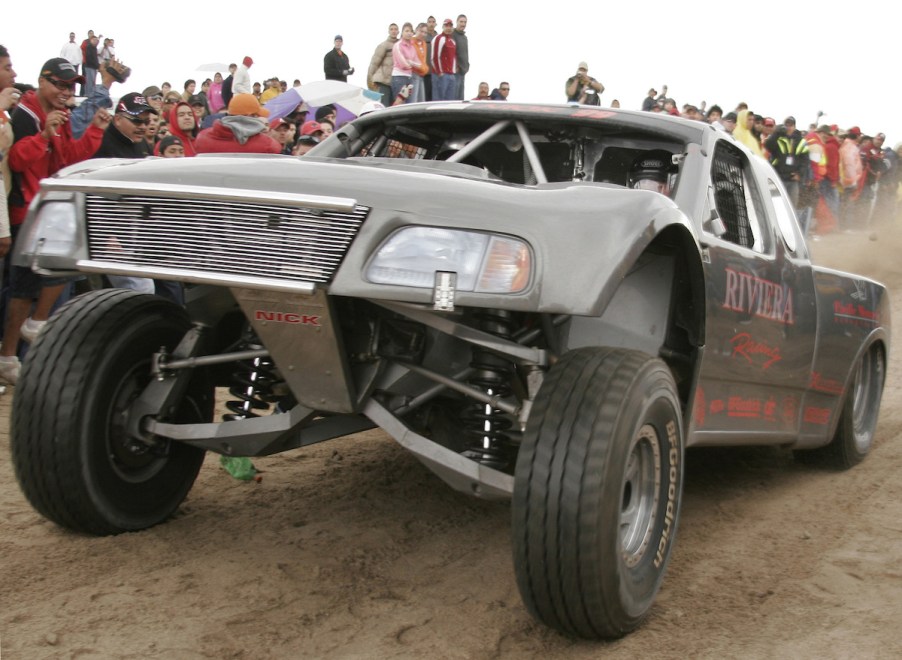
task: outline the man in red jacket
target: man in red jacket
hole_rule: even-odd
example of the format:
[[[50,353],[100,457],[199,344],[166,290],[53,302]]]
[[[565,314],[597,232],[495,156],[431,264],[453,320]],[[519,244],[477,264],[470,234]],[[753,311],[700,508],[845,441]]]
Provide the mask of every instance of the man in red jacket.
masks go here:
[[[73,138],[69,116],[76,83],[84,81],[71,63],[62,58],[53,58],[45,63],[41,70],[37,90],[28,92],[23,96],[11,119],[15,140],[7,156],[12,177],[9,201],[11,231],[14,242],[32,200],[38,192],[41,179],[48,177],[67,166],[90,158],[98,149],[112,117],[106,108],[97,109],[91,124],[79,140]],[[12,266],[10,270],[9,301],[0,358],[0,378],[14,385],[19,374],[18,346],[20,337],[29,341],[33,340],[46,322],[52,308],[69,281],[65,278],[45,278],[22,266]]]
[[[270,114],[268,109],[262,107],[254,94],[235,94],[228,105],[228,116],[216,121],[212,127],[205,129],[198,135],[195,145],[198,153],[280,153],[282,149],[280,144],[266,133],[269,127],[265,120]]]

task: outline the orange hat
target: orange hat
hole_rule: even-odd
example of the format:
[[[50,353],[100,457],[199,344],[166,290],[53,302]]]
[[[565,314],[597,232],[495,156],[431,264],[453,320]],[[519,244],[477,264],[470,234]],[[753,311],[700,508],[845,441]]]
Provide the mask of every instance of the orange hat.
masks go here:
[[[233,96],[228,106],[228,115],[235,115],[269,117],[270,111],[262,106],[253,94],[245,93],[240,93]]]

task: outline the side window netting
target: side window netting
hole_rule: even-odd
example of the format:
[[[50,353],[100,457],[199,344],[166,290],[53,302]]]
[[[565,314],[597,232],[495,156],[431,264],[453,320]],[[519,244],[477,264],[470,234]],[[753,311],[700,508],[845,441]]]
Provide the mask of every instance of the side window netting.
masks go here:
[[[721,237],[726,240],[751,249],[756,242],[750,225],[743,180],[741,153],[722,140],[716,147],[711,173],[716,209],[726,228],[726,233]]]

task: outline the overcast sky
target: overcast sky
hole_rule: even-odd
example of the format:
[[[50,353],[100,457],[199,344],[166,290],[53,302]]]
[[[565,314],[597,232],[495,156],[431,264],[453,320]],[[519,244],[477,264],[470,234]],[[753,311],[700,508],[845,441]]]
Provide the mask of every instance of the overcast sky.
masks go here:
[[[511,82],[510,101],[563,103],[565,81],[583,60],[589,63],[589,74],[604,83],[603,106],[618,98],[623,108],[638,109],[649,88],[667,84],[676,103],[718,103],[727,111],[743,100],[756,112],[780,121],[791,113],[804,128],[823,110],[822,123],[859,127],[866,133],[885,132],[890,145],[902,142],[898,50],[892,30],[891,4],[862,0],[838,10],[820,2],[759,0],[753,3],[681,3],[669,0],[617,3],[544,3],[540,5],[483,2],[454,4],[399,0],[390,3],[353,0],[313,5],[270,2],[155,3],[147,6],[83,4],[50,0],[39,4],[4,2],[2,44],[9,49],[19,82],[34,83],[43,62],[58,55],[71,30],[80,44],[89,29],[115,38],[118,57],[134,70],[125,86],[114,85],[114,96],[167,80],[180,91],[185,79],[213,76],[196,70],[201,64],[239,62],[245,54],[254,57],[253,80],[276,76],[289,81],[311,82],[323,78],[322,60],[337,33],[344,37],[344,48],[357,72],[348,81],[365,87],[367,68],[376,45],[386,37],[388,23],[423,22],[430,13],[440,21],[465,13],[468,17],[471,70],[467,77],[467,96],[475,96],[479,80],[496,87],[502,79]]]

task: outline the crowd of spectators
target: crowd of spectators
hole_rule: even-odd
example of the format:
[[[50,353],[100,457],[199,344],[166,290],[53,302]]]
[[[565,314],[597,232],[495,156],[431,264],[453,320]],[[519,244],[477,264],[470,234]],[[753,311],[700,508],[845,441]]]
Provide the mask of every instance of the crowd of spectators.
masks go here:
[[[0,45],[0,156],[3,198],[0,208],[0,258],[9,251],[41,180],[68,165],[89,158],[189,157],[201,153],[246,152],[303,155],[336,129],[338,110],[333,104],[311,109],[301,100],[286,115],[271,119],[266,104],[289,91],[288,82],[277,77],[252,83],[253,58],[249,56],[200,82],[188,78],[178,92],[169,82],[123,93],[113,103],[113,84],[125,85],[131,70],[116,59],[114,39],[90,32],[79,45],[71,32],[59,56],[44,63],[35,86],[17,83],[10,53]],[[772,163],[794,203],[803,225],[815,240],[829,231],[866,229],[881,219],[896,219],[899,208],[898,192],[902,176],[902,145],[889,149],[884,134],[864,135],[859,128],[813,123],[803,132],[790,115],[779,124],[773,118],[752,112],[744,102],[727,112],[718,106],[684,104],[680,110],[664,85],[660,94],[652,87],[641,104],[642,111],[667,114],[714,125]],[[389,24],[387,38],[376,46],[367,69],[367,86],[381,95],[381,102],[369,103],[366,112],[397,104],[434,100],[463,100],[470,61],[464,14],[443,20],[440,31],[434,16],[421,23]],[[72,291],[70,280],[40,277],[27,268],[4,266],[4,287],[0,305],[0,318],[5,318],[0,356],[0,381],[15,383],[19,369],[20,339],[33,340],[57,305]],[[586,61],[565,82],[566,102],[600,106],[605,85],[589,75]],[[324,78],[344,82],[355,71],[339,34],[323,60]],[[111,284],[156,293],[181,301],[181,289],[172,283],[121,277]],[[473,101],[507,101],[511,86],[505,80],[493,89],[481,81]],[[81,84],[81,101],[76,103],[76,85]]]
[[[698,106],[687,103],[680,110],[664,85],[661,95],[652,87],[641,105],[644,111],[668,114],[711,124],[729,133],[756,154],[768,160],[777,172],[795,206],[804,230],[814,240],[834,231],[850,232],[870,229],[880,223],[896,220],[902,208],[899,198],[899,188],[902,183],[902,142],[893,148],[886,144],[886,135],[881,132],[872,136],[864,134],[858,126],[842,128],[837,125],[810,123],[805,130],[798,128],[796,117],[788,116],[778,123],[774,118],[753,112],[744,101],[728,112],[716,104],[707,107],[704,101]]]

